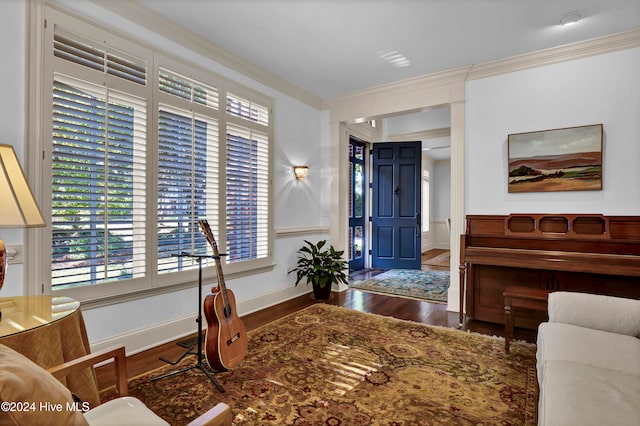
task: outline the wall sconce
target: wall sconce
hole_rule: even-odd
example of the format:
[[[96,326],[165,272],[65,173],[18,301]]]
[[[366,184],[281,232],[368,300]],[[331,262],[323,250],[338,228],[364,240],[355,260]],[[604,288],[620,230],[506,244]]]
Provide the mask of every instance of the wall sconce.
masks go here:
[[[293,166],[294,176],[295,174],[296,179],[300,181],[304,181],[307,176],[308,172],[308,166]]]

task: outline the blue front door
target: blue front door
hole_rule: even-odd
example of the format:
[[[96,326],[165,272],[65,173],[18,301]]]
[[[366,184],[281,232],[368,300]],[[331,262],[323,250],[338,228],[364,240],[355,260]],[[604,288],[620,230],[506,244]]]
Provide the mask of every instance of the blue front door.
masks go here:
[[[421,142],[400,142],[373,144],[372,214],[372,268],[385,269],[421,269]]]

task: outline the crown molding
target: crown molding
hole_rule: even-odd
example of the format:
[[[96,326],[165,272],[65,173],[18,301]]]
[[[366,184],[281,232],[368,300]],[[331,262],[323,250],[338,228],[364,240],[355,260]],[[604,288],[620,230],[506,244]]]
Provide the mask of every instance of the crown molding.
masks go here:
[[[560,46],[480,64],[472,66],[466,80],[473,80],[532,68],[564,62],[636,47],[640,47],[640,29],[625,32]]]
[[[331,98],[325,99],[322,105],[323,109],[330,109],[336,105],[340,105],[347,101],[373,102],[381,97],[394,96],[399,94],[415,92],[441,86],[453,85],[459,83],[464,83],[472,66],[465,66],[453,69],[421,76],[381,85],[358,91],[336,96]]]
[[[242,74],[254,80],[317,109],[321,109],[322,99],[296,86],[276,75],[240,58],[221,46],[202,37],[185,27],[177,24],[173,21],[162,16],[147,8],[135,0],[129,1],[97,0],[88,0],[96,5],[144,27],[160,35],[176,42],[226,67]]]
[[[343,105],[352,105],[364,102],[372,103],[381,97],[393,97],[407,92],[462,82],[548,65],[631,48],[640,47],[640,29],[638,29],[556,47],[485,63],[467,66],[391,83],[326,99],[322,105],[324,109],[336,109]],[[464,100],[464,93],[451,96],[453,102],[461,95]]]
[[[434,138],[447,137],[451,135],[451,130],[451,127],[441,128],[408,133],[389,135],[388,137],[389,141],[393,142],[406,141],[410,141],[425,140]]]

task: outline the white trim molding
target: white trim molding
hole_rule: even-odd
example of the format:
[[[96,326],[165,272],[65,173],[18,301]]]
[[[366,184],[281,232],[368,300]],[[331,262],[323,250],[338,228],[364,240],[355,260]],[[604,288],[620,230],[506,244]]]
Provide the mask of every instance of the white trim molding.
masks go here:
[[[547,49],[472,66],[467,79],[472,80],[543,66],[564,62],[631,48],[640,47],[640,29],[628,31]]]
[[[448,104],[456,100],[464,100],[464,85],[471,66],[463,67],[391,83],[327,99],[323,103],[323,109],[331,110],[331,121],[348,123],[371,118],[378,118],[393,114],[394,104],[399,103],[403,105],[403,111],[416,110]],[[429,100],[425,107],[425,98]]]
[[[314,227],[288,228],[281,228],[275,230],[275,238],[287,238],[318,234],[329,234],[329,226],[316,226]]]
[[[406,141],[410,141],[425,140],[434,138],[447,137],[451,136],[451,130],[450,126],[445,128],[441,128],[408,133],[400,134],[389,135],[387,139],[392,142]]]

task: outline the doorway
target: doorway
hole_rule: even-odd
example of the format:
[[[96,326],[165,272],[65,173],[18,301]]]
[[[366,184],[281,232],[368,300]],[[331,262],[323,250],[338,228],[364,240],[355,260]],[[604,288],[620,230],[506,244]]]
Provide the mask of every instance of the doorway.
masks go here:
[[[449,239],[451,258],[451,271],[448,308],[457,312],[460,308],[458,304],[460,288],[457,269],[459,263],[460,239],[453,237],[464,233],[465,215],[464,205],[465,171],[465,83],[467,75],[461,69],[452,74],[446,73],[441,76],[432,76],[412,82],[412,90],[407,90],[406,82],[385,87],[379,91],[368,91],[354,94],[332,101],[328,101],[326,105],[329,112],[329,132],[331,144],[331,161],[330,170],[334,177],[329,184],[330,194],[338,194],[331,210],[330,236],[336,247],[342,247],[346,250],[348,246],[348,199],[346,187],[348,183],[348,143],[351,124],[370,120],[376,122],[380,119],[438,108],[445,106],[449,109],[449,135],[451,148],[450,171],[450,201],[451,235]],[[372,137],[365,140],[383,140],[382,131],[376,127],[376,131],[380,133],[379,138]],[[411,140],[424,140],[421,136],[411,134]],[[394,140],[385,136],[386,140]]]

